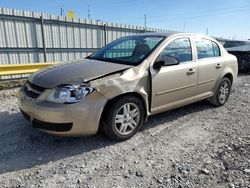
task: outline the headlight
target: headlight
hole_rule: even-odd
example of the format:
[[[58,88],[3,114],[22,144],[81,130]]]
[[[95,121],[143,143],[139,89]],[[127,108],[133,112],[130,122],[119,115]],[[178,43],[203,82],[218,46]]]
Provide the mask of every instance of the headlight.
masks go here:
[[[90,87],[83,85],[78,86],[72,85],[64,85],[66,86],[61,86],[56,88],[52,90],[47,100],[52,102],[59,103],[63,103],[67,104],[71,103],[75,103],[79,101],[94,91],[94,89]]]

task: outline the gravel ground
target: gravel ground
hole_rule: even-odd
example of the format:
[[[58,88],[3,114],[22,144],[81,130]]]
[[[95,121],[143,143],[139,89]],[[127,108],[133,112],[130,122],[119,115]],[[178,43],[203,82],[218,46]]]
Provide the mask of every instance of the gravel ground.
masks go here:
[[[19,111],[16,98],[18,89],[4,90],[0,92],[0,187],[103,187],[175,187],[179,188],[198,187],[212,187],[245,188],[250,187],[250,75],[239,75],[234,85],[233,90],[228,102],[225,106],[216,108],[204,101],[151,117],[142,131],[126,142],[114,142],[99,134],[91,137],[77,138],[60,138],[47,135],[31,128],[30,124],[23,119]]]

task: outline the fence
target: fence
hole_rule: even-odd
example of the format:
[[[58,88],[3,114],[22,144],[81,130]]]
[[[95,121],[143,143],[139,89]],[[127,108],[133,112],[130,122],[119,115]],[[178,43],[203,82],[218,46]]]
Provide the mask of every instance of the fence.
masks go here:
[[[32,12],[10,9],[0,8],[0,64],[19,64],[24,63],[64,61],[79,59],[84,57],[92,53],[106,44],[120,37],[138,33],[145,32],[145,28],[138,26],[113,23],[93,20],[79,19],[72,19],[62,16],[57,16],[49,14],[43,14]],[[158,29],[154,28],[147,28],[147,31],[169,32],[169,30]]]

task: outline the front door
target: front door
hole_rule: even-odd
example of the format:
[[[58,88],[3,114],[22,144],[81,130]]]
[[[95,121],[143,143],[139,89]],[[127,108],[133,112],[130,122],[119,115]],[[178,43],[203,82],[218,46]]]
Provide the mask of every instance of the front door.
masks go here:
[[[190,102],[195,95],[196,95],[197,79],[198,72],[197,67],[197,62],[193,61],[192,50],[190,39],[187,37],[182,38],[178,38],[173,40],[162,50],[154,62],[159,61],[165,57],[172,57],[178,60],[179,64],[167,66],[167,61],[165,65],[158,69],[151,67],[152,87],[152,95],[151,110],[152,114],[160,112],[169,109],[177,107],[186,103]]]

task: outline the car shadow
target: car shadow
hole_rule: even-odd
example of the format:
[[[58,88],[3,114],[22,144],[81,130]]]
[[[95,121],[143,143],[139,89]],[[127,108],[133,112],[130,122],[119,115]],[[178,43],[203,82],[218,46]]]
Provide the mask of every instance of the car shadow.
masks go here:
[[[31,127],[30,123],[25,120],[20,113],[16,113],[10,114],[6,112],[0,112],[0,125],[1,131],[0,135],[1,139],[0,144],[0,174],[25,169],[55,161],[69,157],[89,152],[93,152],[101,148],[120,143],[118,142],[109,140],[104,135],[100,133],[96,135],[88,137],[79,137],[73,138],[57,137],[45,134]],[[211,105],[203,101],[197,103],[166,112],[150,117],[143,129],[146,130],[163,123],[167,123],[186,115],[211,108]]]

